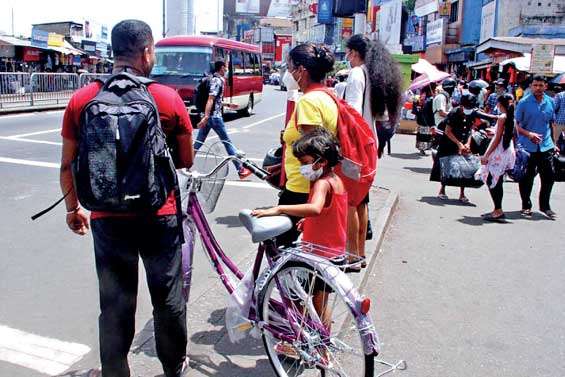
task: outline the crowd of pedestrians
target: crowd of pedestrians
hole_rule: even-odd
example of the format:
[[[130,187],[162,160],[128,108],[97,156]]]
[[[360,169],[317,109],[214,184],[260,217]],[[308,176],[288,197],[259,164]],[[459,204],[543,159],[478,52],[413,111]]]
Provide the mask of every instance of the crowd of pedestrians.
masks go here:
[[[534,75],[524,91],[524,86],[508,87],[504,79],[495,80],[489,87],[473,81],[468,83],[463,80],[446,79],[438,85],[433,83],[421,89],[419,95],[414,101],[413,108],[418,126],[417,130],[416,147],[423,156],[431,149],[433,157],[433,164],[430,180],[440,182],[439,200],[447,200],[446,185],[460,186],[459,200],[464,203],[470,202],[465,195],[465,187],[476,187],[474,182],[448,180],[452,169],[443,158],[449,156],[467,156],[466,163],[480,163],[476,170],[475,180],[480,179],[487,185],[494,204],[494,210],[483,215],[484,220],[500,222],[506,219],[502,208],[503,184],[507,173],[519,183],[519,190],[522,202],[521,214],[528,218],[532,216],[532,203],[530,198],[535,176],[540,175],[539,211],[548,218],[555,219],[558,215],[551,209],[550,200],[554,180],[556,155],[565,152],[559,150],[558,141],[565,129],[565,91],[558,92],[553,98],[547,93],[548,83],[544,76]],[[517,153],[525,157],[516,160]],[[564,89],[557,87],[557,91]]]
[[[110,138],[105,134],[99,139],[89,140],[98,130],[92,129],[85,111],[92,106],[105,106],[106,111],[95,112],[94,123],[107,122],[108,127],[117,124],[116,119],[104,118],[108,106],[119,104],[117,109],[130,111],[122,118],[134,125],[141,117],[156,125],[151,143],[171,143],[172,155],[150,155],[151,163],[145,166],[145,159],[116,161],[116,165],[136,177],[148,167],[154,175],[160,174],[166,160],[177,168],[191,168],[195,150],[200,149],[211,129],[218,134],[229,155],[236,155],[236,150],[228,136],[222,116],[225,61],[216,61],[205,93],[206,101],[195,144],[192,138],[193,128],[182,100],[174,90],[145,80],[155,63],[153,38],[150,27],[142,21],[128,20],[118,23],[112,30],[112,46],[115,58],[114,76],[105,83],[94,82],[74,94],[65,112],[62,133],[61,185],[67,208],[66,222],[73,232],[83,236],[92,228],[100,294],[100,351],[103,376],[130,376],[127,356],[133,339],[139,256],[144,261],[153,307],[157,353],[166,377],[178,377],[187,371],[186,305],[181,294],[181,254],[182,234],[179,230],[179,185],[158,186],[167,179],[151,181],[143,195],[126,195],[118,210],[114,201],[102,203],[88,216],[81,206],[80,198],[98,198],[115,194],[110,187],[116,175],[107,165],[107,149],[86,151],[98,154],[92,169],[102,169],[90,175],[98,177],[86,190],[76,178],[73,161],[85,152],[83,148],[111,140],[122,149],[135,142],[120,126]],[[352,203],[352,189],[346,183],[344,151],[343,111],[353,111],[359,122],[355,127],[367,127],[368,145],[373,145],[375,165],[378,150],[383,151],[383,134],[397,123],[402,97],[400,72],[391,55],[381,43],[355,34],[346,44],[346,58],[352,66],[347,80],[342,80],[336,89],[341,101],[324,84],[326,75],[334,69],[334,55],[325,47],[309,43],[296,45],[289,53],[284,81],[289,90],[296,89],[302,92],[282,133],[283,154],[282,165],[284,180],[277,206],[252,212],[258,217],[286,214],[292,219],[292,229],[276,238],[280,247],[290,246],[299,239],[317,244],[333,252],[319,254],[336,264],[347,264],[347,272],[357,272],[366,267],[365,242],[370,225],[368,219],[369,188],[365,188],[362,200]],[[447,199],[443,157],[479,154],[481,167],[476,173],[488,185],[495,209],[484,216],[487,221],[501,221],[505,217],[502,207],[504,174],[516,166],[516,149],[524,150],[529,156],[523,167],[524,172],[519,184],[523,216],[532,216],[531,192],[535,176],[540,174],[541,186],[539,202],[540,211],[553,220],[556,216],[549,204],[554,180],[552,162],[557,138],[565,127],[565,95],[561,93],[554,100],[545,93],[547,82],[543,76],[534,76],[528,93],[510,95],[503,81],[495,81],[496,91],[489,95],[467,83],[451,79],[423,88],[414,108],[419,126],[416,145],[422,154],[435,149],[431,179],[440,182],[439,199]],[[315,288],[314,305],[324,320],[328,292]],[[134,94],[149,95],[148,112],[141,112],[143,101],[132,101]],[[241,180],[252,173],[237,161],[233,161]],[[469,202],[462,183],[459,196],[460,202]],[[157,199],[144,203],[145,196],[154,193]],[[138,203],[127,212],[128,201]],[[134,184],[124,179],[120,185]],[[476,137],[480,131],[486,138]]]

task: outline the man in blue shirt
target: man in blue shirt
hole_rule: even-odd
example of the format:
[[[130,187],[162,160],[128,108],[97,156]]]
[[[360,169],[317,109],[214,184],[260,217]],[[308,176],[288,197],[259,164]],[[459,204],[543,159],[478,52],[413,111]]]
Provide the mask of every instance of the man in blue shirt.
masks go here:
[[[539,206],[541,212],[551,219],[556,219],[556,213],[550,209],[550,200],[551,192],[554,181],[552,161],[556,148],[552,136],[552,129],[555,118],[554,102],[545,92],[547,85],[546,77],[537,74],[533,79],[531,86],[531,94],[524,98],[518,103],[516,111],[516,126],[519,137],[518,141],[524,149],[530,153],[525,176],[519,183],[520,193],[522,201],[522,215],[528,218],[532,216],[532,204],[530,200],[534,179],[539,171],[541,186],[539,197]]]

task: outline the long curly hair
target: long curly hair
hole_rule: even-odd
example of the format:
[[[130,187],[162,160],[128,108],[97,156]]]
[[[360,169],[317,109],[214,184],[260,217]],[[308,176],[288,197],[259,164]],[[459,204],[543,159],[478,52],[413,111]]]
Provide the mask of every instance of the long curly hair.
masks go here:
[[[504,150],[508,149],[513,138],[514,132],[514,123],[515,115],[514,117],[515,108],[513,102],[513,98],[510,94],[506,93],[498,96],[498,103],[502,105],[506,111],[506,119],[504,125],[504,131],[502,139],[503,146]]]
[[[398,64],[383,44],[377,40],[371,41],[365,36],[360,34],[356,34],[349,39],[346,45],[349,49],[357,51],[364,61],[368,71],[371,94],[371,112],[374,117],[383,114],[387,110],[390,123],[395,125],[399,117],[400,108],[402,97],[402,78]]]

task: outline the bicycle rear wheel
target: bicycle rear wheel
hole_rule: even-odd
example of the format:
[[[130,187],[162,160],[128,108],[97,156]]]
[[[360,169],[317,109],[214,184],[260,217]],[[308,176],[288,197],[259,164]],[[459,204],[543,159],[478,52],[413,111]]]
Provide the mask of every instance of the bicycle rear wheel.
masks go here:
[[[338,294],[333,282],[327,281],[311,266],[298,262],[291,262],[269,278],[259,295],[258,302],[259,319],[264,323],[262,335],[265,349],[271,364],[277,375],[281,377],[308,376],[372,377],[374,373],[374,356],[364,354],[362,337],[353,313],[342,296]]]

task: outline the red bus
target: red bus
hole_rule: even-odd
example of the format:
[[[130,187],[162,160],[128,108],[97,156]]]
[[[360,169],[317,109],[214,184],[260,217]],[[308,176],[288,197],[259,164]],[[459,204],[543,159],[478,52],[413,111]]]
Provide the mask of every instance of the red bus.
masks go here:
[[[204,36],[176,36],[163,39],[156,43],[156,62],[151,74],[151,78],[176,90],[184,100],[187,107],[193,108],[193,97],[195,89],[202,78],[212,70],[214,61],[221,60],[227,62],[228,70],[224,95],[224,102],[230,105],[230,109],[249,114],[255,105],[262,100],[263,81],[262,77],[260,48],[257,46],[223,38]]]

